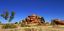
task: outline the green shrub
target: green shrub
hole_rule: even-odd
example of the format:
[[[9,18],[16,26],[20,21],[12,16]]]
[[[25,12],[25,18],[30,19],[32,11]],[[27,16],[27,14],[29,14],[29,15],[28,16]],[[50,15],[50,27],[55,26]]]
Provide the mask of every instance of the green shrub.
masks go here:
[[[5,29],[12,28],[17,28],[17,26],[13,24],[6,24],[1,27]]]

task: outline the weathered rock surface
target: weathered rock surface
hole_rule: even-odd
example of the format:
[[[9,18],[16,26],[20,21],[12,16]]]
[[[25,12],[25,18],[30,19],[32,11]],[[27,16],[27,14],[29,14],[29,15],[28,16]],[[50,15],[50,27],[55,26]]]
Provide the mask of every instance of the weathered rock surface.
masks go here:
[[[64,21],[63,20],[55,19],[51,22],[54,23],[57,25],[64,25]]]
[[[36,15],[34,14],[30,16],[29,16],[23,20],[22,19],[22,23],[27,24],[25,25],[30,24],[40,24],[38,25],[42,24],[46,23],[45,22],[44,18]]]

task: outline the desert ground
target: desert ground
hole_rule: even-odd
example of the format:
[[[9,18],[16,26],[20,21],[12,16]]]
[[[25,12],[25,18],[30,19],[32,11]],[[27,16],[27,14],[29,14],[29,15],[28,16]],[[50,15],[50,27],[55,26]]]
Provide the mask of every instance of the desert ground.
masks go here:
[[[26,27],[20,27],[12,29],[0,29],[0,31],[64,31],[64,24],[62,27],[61,25],[57,27],[47,26],[38,26]]]

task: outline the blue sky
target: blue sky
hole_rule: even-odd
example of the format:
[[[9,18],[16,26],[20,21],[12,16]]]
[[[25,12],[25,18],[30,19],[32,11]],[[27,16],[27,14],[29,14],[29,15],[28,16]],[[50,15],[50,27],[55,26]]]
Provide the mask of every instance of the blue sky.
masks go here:
[[[17,12],[15,14],[15,18],[11,21],[14,22],[18,22],[25,18],[29,15],[34,14],[34,13],[40,16],[44,17],[44,19],[48,22],[50,22],[52,18],[53,19],[57,18],[63,20],[64,20],[64,0],[0,0],[0,14],[4,12],[3,11],[7,10],[6,9],[10,12],[13,11]],[[0,20],[2,23],[6,23],[8,21],[4,20],[1,16],[0,19]]]

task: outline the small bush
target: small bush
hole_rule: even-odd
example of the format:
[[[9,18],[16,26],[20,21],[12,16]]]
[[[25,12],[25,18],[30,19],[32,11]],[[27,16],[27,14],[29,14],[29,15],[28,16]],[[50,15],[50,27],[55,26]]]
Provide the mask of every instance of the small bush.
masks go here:
[[[1,27],[5,29],[12,28],[17,28],[17,26],[13,24],[6,24]]]

